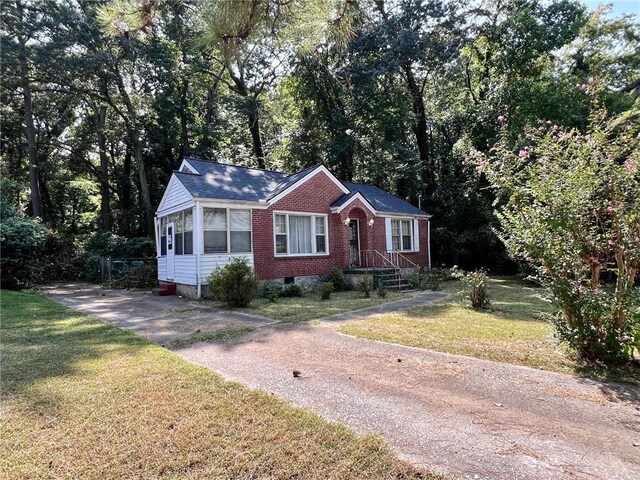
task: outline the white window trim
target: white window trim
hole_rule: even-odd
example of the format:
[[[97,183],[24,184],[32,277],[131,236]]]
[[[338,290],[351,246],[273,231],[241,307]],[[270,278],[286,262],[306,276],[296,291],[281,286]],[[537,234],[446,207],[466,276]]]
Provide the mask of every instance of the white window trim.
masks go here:
[[[273,248],[274,256],[279,258],[296,257],[317,257],[328,256],[330,255],[329,240],[329,228],[328,215],[320,213],[301,212],[291,211],[273,211]],[[312,253],[298,253],[294,254],[290,253],[276,253],[276,215],[285,215],[285,223],[287,230],[286,236],[287,238],[287,252],[290,252],[290,244],[289,215],[311,217],[311,223]],[[314,217],[320,217],[324,218],[325,228],[325,242],[326,252],[317,253],[316,250],[317,246],[316,241],[315,224]]]
[[[386,246],[389,252],[396,251],[400,253],[419,253],[419,245],[416,249],[416,237],[415,239],[416,226],[419,219],[410,217],[387,217],[390,218],[390,225],[395,221],[399,222],[400,244],[401,248],[397,250],[393,248],[393,237],[392,233],[389,237],[390,244]],[[410,221],[410,230],[409,234],[411,243],[411,249],[402,249],[402,238],[403,234],[402,229],[402,221]]]
[[[253,214],[251,208],[231,208],[220,206],[213,207],[209,206],[203,206],[202,215],[202,234],[203,236],[202,249],[199,253],[203,255],[242,255],[253,254]],[[227,250],[226,252],[213,252],[205,253],[204,250],[205,247],[204,242],[204,231],[221,231],[219,230],[206,230],[204,226],[204,209],[224,209],[226,214],[226,228]],[[251,250],[246,252],[231,252],[231,232],[230,211],[232,210],[249,211],[250,215],[250,231],[251,237],[250,246]]]

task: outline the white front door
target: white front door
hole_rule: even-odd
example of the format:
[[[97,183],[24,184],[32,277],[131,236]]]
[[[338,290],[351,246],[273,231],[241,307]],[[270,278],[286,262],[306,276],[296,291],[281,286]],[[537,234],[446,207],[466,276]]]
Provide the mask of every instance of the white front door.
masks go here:
[[[166,234],[167,248],[166,252],[167,254],[167,280],[174,280],[175,264],[174,244],[175,236],[175,224],[172,222],[167,224],[166,229],[167,229]]]

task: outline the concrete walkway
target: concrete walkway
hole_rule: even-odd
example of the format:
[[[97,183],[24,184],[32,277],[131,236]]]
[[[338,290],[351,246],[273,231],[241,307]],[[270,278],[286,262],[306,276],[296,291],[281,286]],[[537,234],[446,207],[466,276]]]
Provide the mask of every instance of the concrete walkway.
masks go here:
[[[296,405],[310,409],[329,419],[342,422],[360,433],[379,432],[401,457],[417,465],[431,467],[466,478],[489,479],[640,479],[640,389],[632,386],[601,383],[549,372],[346,336],[337,332],[340,324],[392,309],[405,308],[416,303],[441,299],[442,295],[426,295],[362,311],[332,316],[315,325],[311,323],[268,325],[265,319],[244,317],[245,321],[262,327],[234,341],[193,345],[175,352],[189,361],[212,369],[229,379],[276,394]],[[194,303],[176,298],[139,297],[126,292],[109,302],[99,292],[81,291],[62,295],[53,292],[52,297],[118,325],[160,341],[166,336],[153,334],[153,329],[168,323],[167,331],[179,331],[184,318],[172,317],[170,312],[199,307]],[[186,330],[192,331],[199,321],[240,322],[235,313],[208,309],[187,322]],[[162,322],[153,316],[146,325],[139,311],[158,311],[157,302],[176,302],[165,306]],[[293,369],[302,371],[302,378],[293,378]],[[135,319],[128,318],[133,309]]]
[[[213,308],[198,302],[175,296],[154,296],[148,291],[131,291],[101,288],[99,285],[83,283],[71,283],[50,285],[40,289],[45,295],[76,310],[96,316],[115,326],[131,331],[161,345],[169,345],[172,340],[197,334],[217,331],[222,329],[244,327],[257,327],[277,323],[271,319]]]

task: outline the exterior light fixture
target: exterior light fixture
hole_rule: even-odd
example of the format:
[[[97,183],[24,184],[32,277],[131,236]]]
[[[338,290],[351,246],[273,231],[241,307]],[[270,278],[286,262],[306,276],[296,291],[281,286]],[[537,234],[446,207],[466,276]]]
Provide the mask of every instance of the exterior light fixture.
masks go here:
[[[374,225],[374,220],[372,217],[368,222],[368,224],[370,227]]]
[[[345,220],[344,224],[346,225],[344,226],[349,226],[351,220],[348,216]]]

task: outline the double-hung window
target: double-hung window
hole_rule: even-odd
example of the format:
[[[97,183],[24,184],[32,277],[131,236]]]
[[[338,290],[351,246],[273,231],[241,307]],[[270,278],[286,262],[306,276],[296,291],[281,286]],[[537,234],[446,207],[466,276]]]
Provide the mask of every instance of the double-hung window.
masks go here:
[[[391,219],[391,238],[393,250],[400,251],[413,251],[413,220],[401,220]]]
[[[203,208],[204,232],[204,253],[251,253],[251,210],[237,209],[213,208]]]
[[[320,255],[328,253],[327,215],[307,215],[292,213],[275,213],[274,220],[275,251],[276,255]]]

